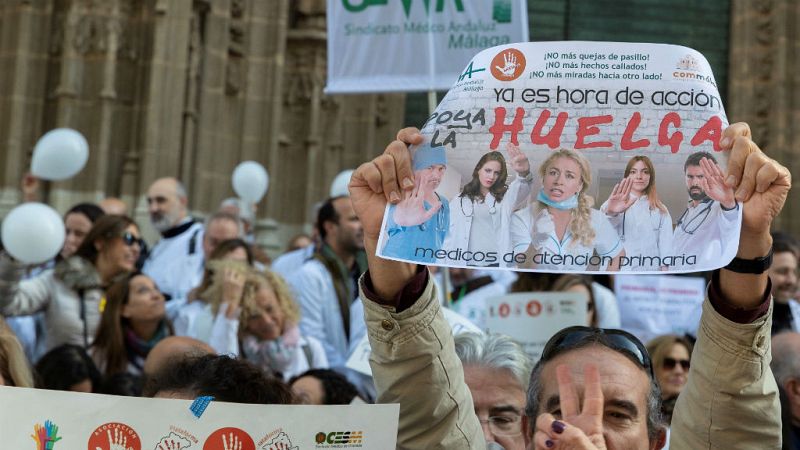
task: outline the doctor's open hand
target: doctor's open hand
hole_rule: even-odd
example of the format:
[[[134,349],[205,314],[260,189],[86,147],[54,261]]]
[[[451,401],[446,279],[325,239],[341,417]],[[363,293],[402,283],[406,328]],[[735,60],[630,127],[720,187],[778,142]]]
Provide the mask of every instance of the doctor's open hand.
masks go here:
[[[721,168],[715,162],[711,161],[706,158],[702,158],[699,163],[703,173],[701,181],[701,186],[708,197],[720,203],[722,207],[729,210],[736,207],[736,201],[733,188],[725,184],[725,176]]]
[[[530,165],[529,160],[522,152],[519,147],[509,142],[507,148],[512,169],[521,177],[527,177],[530,172]]]
[[[615,185],[609,198],[606,207],[606,211],[609,215],[614,216],[623,213],[636,202],[636,198],[630,195],[633,184],[633,178],[629,176],[625,178],[620,182]]]
[[[399,226],[414,226],[422,224],[428,220],[436,214],[442,206],[441,201],[431,205],[430,209],[425,209],[425,200],[428,193],[427,186],[432,176],[427,171],[421,175],[415,175],[415,186],[413,191],[404,193],[403,199],[395,207],[393,219]]]

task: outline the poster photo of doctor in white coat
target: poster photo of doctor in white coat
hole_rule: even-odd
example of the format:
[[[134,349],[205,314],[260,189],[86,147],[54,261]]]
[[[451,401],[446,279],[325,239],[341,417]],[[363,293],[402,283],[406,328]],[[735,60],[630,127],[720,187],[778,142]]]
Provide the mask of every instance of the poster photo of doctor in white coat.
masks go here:
[[[530,199],[533,176],[530,170],[529,160],[516,145],[508,142],[507,149],[511,168],[516,174],[516,178],[508,185],[508,175],[507,160],[500,151],[491,151],[484,154],[476,164],[470,180],[462,188],[460,193],[450,200],[450,226],[443,248],[448,249],[461,249],[458,260],[447,258],[440,260],[441,263],[457,265],[484,267],[514,267],[513,260],[504,261],[503,256],[512,251],[510,228],[511,217],[514,212],[526,206]]]

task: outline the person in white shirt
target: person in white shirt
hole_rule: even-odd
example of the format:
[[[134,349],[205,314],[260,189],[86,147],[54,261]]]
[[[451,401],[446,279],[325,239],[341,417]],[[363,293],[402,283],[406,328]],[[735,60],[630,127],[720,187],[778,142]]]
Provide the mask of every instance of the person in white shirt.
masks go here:
[[[257,287],[254,295],[243,303],[240,328],[241,352],[245,358],[262,368],[281,377],[286,381],[310,369],[328,368],[328,361],[322,344],[315,338],[301,334],[299,327],[300,313],[299,307],[292,297],[286,284],[280,276],[270,271],[257,273]]]
[[[671,268],[695,271],[709,270],[723,266],[733,259],[737,251],[736,243],[740,231],[739,206],[734,195],[734,189],[726,185],[723,172],[713,155],[707,152],[695,152],[688,157],[684,166],[686,184],[690,199],[685,210],[678,219],[674,230],[673,251],[676,261]]]
[[[672,219],[666,207],[659,199],[656,189],[656,175],[654,166],[648,156],[638,155],[630,159],[625,169],[623,180],[615,185],[610,197],[600,208],[614,227],[624,244],[626,254],[621,263],[621,271],[664,271],[669,269],[667,264],[672,253]]]
[[[538,167],[543,186],[537,197],[537,205],[525,209],[514,215],[511,230],[515,253],[527,253],[525,260],[521,267],[541,270],[560,271],[586,270],[590,266],[605,270],[619,270],[620,258],[625,255],[622,242],[604,214],[592,208],[594,200],[587,192],[591,183],[591,169],[588,161],[575,150],[561,149],[554,152]]]
[[[151,250],[142,268],[143,272],[154,280],[164,294],[168,301],[174,298],[185,298],[189,291],[201,282],[204,257],[202,246],[204,230],[203,225],[189,217],[187,210],[188,199],[186,190],[177,179],[169,177],[159,179],[152,183],[147,192],[148,209],[153,227],[161,233],[162,238]]]
[[[460,249],[462,257],[458,259],[444,259],[450,264],[474,266],[497,267],[513,267],[516,263],[509,257],[503,258],[511,252],[510,222],[513,213],[526,205],[530,198],[532,176],[528,159],[517,146],[509,143],[508,148],[512,169],[517,172],[517,178],[507,186],[508,172],[505,157],[498,151],[487,152],[480,158],[473,171],[471,180],[464,185],[459,195],[450,200],[450,227],[443,247],[450,254],[454,254],[453,250]]]

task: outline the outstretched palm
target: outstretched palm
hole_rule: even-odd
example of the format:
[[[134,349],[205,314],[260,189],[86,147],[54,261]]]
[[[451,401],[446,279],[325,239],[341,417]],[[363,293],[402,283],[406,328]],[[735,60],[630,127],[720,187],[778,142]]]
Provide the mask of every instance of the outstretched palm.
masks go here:
[[[628,177],[615,185],[610,196],[606,207],[606,211],[611,214],[616,215],[624,212],[634,204],[637,198],[630,196],[633,180],[632,178]]]
[[[726,185],[724,181],[725,176],[720,167],[715,163],[703,157],[700,161],[700,166],[703,172],[702,186],[707,196],[713,200],[717,201],[724,207],[728,209],[733,208],[736,204],[733,188]]]
[[[512,168],[519,176],[524,177],[528,175],[530,171],[530,165],[529,160],[522,152],[519,147],[509,142],[507,146]]]
[[[425,188],[429,180],[430,175],[417,175],[415,180],[416,184],[414,190],[410,192],[405,192],[403,200],[398,204],[394,210],[393,220],[400,226],[414,226],[419,225],[425,222],[438,212],[441,207],[441,202],[433,203],[431,209],[425,210],[425,199],[427,192]]]

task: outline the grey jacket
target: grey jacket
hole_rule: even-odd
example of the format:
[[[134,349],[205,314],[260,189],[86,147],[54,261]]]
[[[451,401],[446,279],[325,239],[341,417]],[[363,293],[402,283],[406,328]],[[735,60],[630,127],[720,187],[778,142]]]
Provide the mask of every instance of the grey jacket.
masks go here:
[[[92,343],[101,316],[100,305],[103,293],[99,276],[91,263],[79,257],[72,257],[58,263],[55,268],[46,271],[34,278],[23,280],[24,266],[11,260],[7,255],[1,255],[0,260],[0,311],[5,315],[25,315],[43,311],[46,330],[46,349],[49,350],[60,345],[68,343],[86,347]]]

